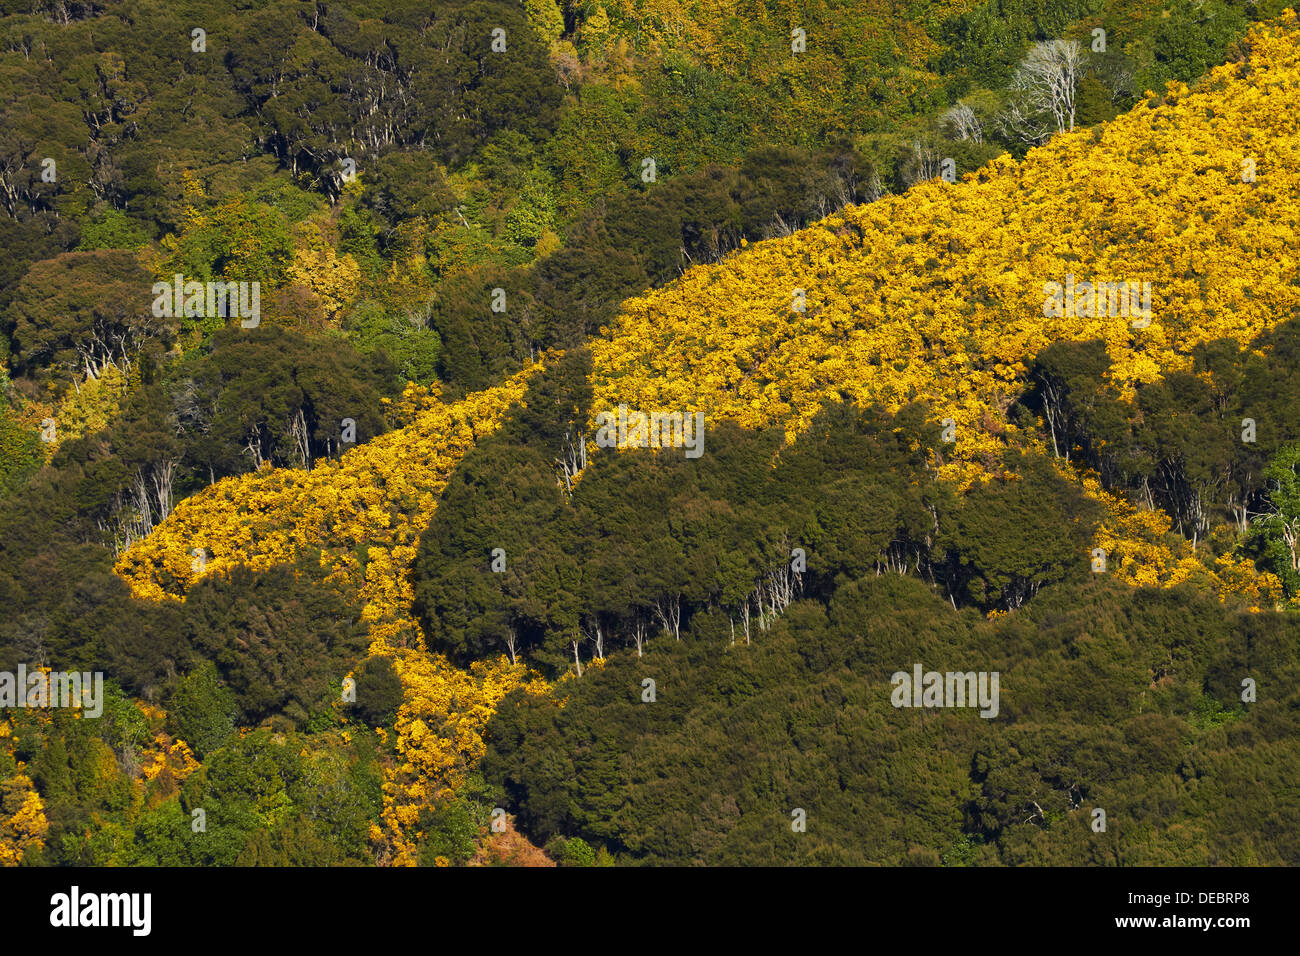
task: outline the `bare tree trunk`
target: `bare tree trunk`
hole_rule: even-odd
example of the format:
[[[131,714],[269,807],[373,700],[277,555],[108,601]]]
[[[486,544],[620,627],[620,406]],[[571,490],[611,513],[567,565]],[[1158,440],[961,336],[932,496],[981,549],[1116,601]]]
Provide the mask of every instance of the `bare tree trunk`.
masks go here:
[[[1076,91],[1084,69],[1084,53],[1078,41],[1058,40],[1035,43],[1017,68],[1011,86],[1013,97],[1007,110],[999,119],[1003,132],[1032,145],[1041,144],[1054,132],[1062,133],[1074,130],[1076,114]]]
[[[554,460],[560,470],[561,476],[560,484],[568,495],[572,495],[573,485],[578,475],[585,469],[587,462],[587,451],[585,441],[585,436],[580,434],[575,437],[572,429],[568,429],[563,438],[560,456]]]
[[[302,408],[300,406],[291,420],[290,431],[294,441],[298,459],[301,467],[310,470],[312,463],[310,445],[310,437]]]
[[[587,636],[594,646],[596,658],[604,658],[604,636],[598,616],[594,621],[593,625],[587,630]]]
[[[1293,571],[1300,572],[1300,516],[1289,521],[1281,520],[1282,536],[1283,540],[1290,553],[1290,563]]]
[[[1056,387],[1045,383],[1043,389],[1044,413],[1048,423],[1053,446],[1054,457],[1062,458],[1057,438],[1058,424],[1061,428],[1063,439],[1064,437],[1064,420],[1060,410],[1060,396]],[[1068,461],[1069,449],[1067,445],[1065,460]]]
[[[643,656],[643,651],[646,635],[646,629],[644,621],[638,613],[633,620],[633,639],[637,650],[637,654],[639,658]]]
[[[170,514],[174,506],[173,489],[175,469],[178,463],[176,459],[168,459],[152,467],[151,473],[158,513],[158,522],[164,521]]]
[[[259,428],[255,427],[250,433],[246,447],[253,461],[254,471],[260,470],[264,461],[262,453],[260,433]]]
[[[673,594],[668,596],[664,596],[656,600],[655,609],[656,615],[666,633],[671,632],[676,640],[680,640],[680,594]]]
[[[139,518],[140,537],[145,537],[153,530],[154,526],[148,490],[142,471],[137,470],[133,487],[133,495]]]

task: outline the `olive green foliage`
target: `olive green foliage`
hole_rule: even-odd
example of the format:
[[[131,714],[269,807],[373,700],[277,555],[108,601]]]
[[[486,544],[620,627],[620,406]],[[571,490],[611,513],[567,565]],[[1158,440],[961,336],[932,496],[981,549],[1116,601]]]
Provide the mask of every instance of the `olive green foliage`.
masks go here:
[[[564,689],[565,705],[519,693],[505,700],[490,727],[484,776],[504,789],[521,828],[539,843],[563,833],[609,849],[621,862],[687,865],[896,864],[1133,865],[1296,864],[1293,833],[1300,807],[1285,782],[1300,760],[1286,711],[1296,704],[1297,622],[1292,616],[1235,613],[1189,587],[1164,592],[1132,590],[1100,579],[1048,587],[1016,615],[988,622],[970,610],[955,610],[916,578],[887,574],[843,582],[827,603],[801,600],[751,645],[730,645],[726,620],[715,612],[696,619],[680,642],[658,635],[642,658],[623,651]],[[996,671],[1000,676],[1000,711],[992,720],[969,708],[923,709],[893,707],[891,676],[918,663],[937,672]],[[1242,677],[1268,673],[1278,692],[1249,705],[1240,703]],[[806,811],[806,833],[792,828],[794,810]],[[642,699],[645,679],[656,681],[655,702]],[[1096,808],[1105,810],[1105,832],[1092,829]],[[1258,827],[1261,812],[1278,821],[1277,827]]]
[[[552,678],[599,650],[606,661],[553,697],[512,697],[494,722],[486,773],[420,817],[420,863],[468,863],[503,802],[563,866],[611,862],[1296,862],[1288,692],[1239,705],[1240,678],[1268,673],[1270,687],[1296,687],[1292,619],[1209,605],[1192,593],[1125,592],[1091,579],[1080,556],[1100,516],[1074,485],[1025,448],[989,465],[994,480],[963,497],[930,480],[936,410],[829,408],[794,446],[779,433],[710,428],[705,457],[598,452],[576,485],[556,467],[583,439],[591,401],[584,341],[615,320],[621,302],[752,244],[933,176],[937,157],[967,174],[1016,143],[998,129],[1010,76],[1032,42],[1108,30],[1108,52],[1089,54],[1077,97],[1080,123],[1101,123],[1170,79],[1193,80],[1280,3],[1182,2],[1165,9],[1076,0],[888,10],[820,1],[732,15],[689,1],[672,25],[648,5],[490,0],[175,5],[108,0],[95,3],[6,3],[0,19],[0,607],[0,670],[40,661],[111,675],[103,720],[15,715],[13,755],[0,748],[0,777],[25,763],[51,828],[25,861],[55,865],[345,865],[383,862],[369,831],[380,817],[383,775],[401,759],[383,733],[403,700],[399,678],[371,646],[356,600],[323,580],[316,553],[286,566],[204,577],[183,603],[137,601],[112,570],[114,559],[191,494],[259,467],[304,468],[345,453],[344,418],[361,444],[389,428],[385,407],[409,381],[442,385],[444,398],[491,386],[550,348],[562,349],[497,435],[480,440],[450,479],[414,564],[415,606],[431,647],[464,665],[508,652]],[[1255,350],[1215,344],[1126,404],[1107,386],[1104,349],[1067,345],[1044,351],[1015,413],[1070,460],[1097,469],[1108,489],[1166,509],[1183,536],[1200,544],[1223,521],[1249,526],[1251,554],[1295,596],[1296,330],[1285,322]],[[1004,670],[1001,721],[889,708],[887,678],[919,657],[928,666]],[[255,329],[218,317],[153,316],[153,283],[179,273],[189,280],[260,281],[266,317]],[[107,425],[47,448],[35,423],[108,365],[128,384]],[[294,269],[335,267],[340,308],[326,316]],[[972,106],[982,133],[969,137],[943,116],[958,101]],[[145,774],[151,747],[176,744],[168,770]],[[808,27],[808,55],[791,54],[786,21]],[[1104,805],[1112,828],[1094,838],[1084,817]],[[1256,445],[1233,438],[1242,417],[1260,422]],[[202,763],[178,780],[179,739]],[[642,677],[659,681],[658,702],[640,703]],[[357,677],[357,707],[339,700],[347,674]],[[808,833],[789,830],[794,807],[808,810]],[[190,47],[195,23],[208,31],[204,53]],[[506,572],[487,566],[495,547],[507,551]]]
[[[363,721],[372,726],[389,726],[402,702],[402,684],[390,660],[383,657],[373,657],[363,661],[355,676],[356,686],[356,709]]]

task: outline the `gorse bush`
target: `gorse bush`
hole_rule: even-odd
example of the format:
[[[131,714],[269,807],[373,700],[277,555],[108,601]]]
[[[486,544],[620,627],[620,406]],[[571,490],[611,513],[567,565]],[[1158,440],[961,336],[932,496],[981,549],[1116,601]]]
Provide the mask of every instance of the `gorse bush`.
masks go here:
[[[834,3],[448,2],[164,6],[108,2],[8,5],[0,19],[0,243],[0,694],[18,668],[106,674],[102,716],[59,706],[5,706],[0,716],[0,864],[71,865],[855,864],[1293,864],[1294,642],[1300,307],[1295,272],[1300,37],[1295,16],[1270,3]]]

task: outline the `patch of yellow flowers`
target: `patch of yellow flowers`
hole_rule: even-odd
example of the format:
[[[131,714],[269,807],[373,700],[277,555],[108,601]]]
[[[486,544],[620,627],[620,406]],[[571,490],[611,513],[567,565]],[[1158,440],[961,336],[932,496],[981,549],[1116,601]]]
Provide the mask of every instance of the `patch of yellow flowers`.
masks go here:
[[[727,419],[751,429],[781,424],[792,441],[826,402],[842,398],[895,410],[916,399],[953,419],[962,437],[939,475],[965,486],[1010,438],[1033,445],[1004,415],[1026,380],[1025,360],[1056,340],[1105,340],[1121,391],[1187,366],[1193,345],[1224,336],[1245,343],[1300,307],[1295,251],[1300,245],[1300,64],[1296,15],[1291,10],[1249,36],[1249,62],[1219,67],[1194,91],[1172,83],[1164,96],[1100,128],[1058,136],[1018,164],[1005,155],[955,185],[933,181],[869,205],[850,208],[790,237],[751,244],[719,264],[693,268],[669,288],[627,301],[618,322],[592,342],[594,411],[628,405],[641,411],[704,410],[710,422]],[[515,686],[544,687],[502,658],[464,671],[426,650],[411,614],[410,564],[451,470],[479,438],[495,430],[538,366],[531,366],[496,387],[445,405],[436,388],[410,386],[394,410],[406,425],[307,471],[277,468],[221,481],[183,502],[153,534],[124,554],[115,568],[140,598],[179,600],[198,575],[195,549],[206,551],[205,574],[239,563],[265,569],[318,547],[332,581],[361,595],[375,654],[391,655],[406,692],[396,723],[398,763],[385,780],[382,822],[371,831],[380,862],[414,864],[420,809],[450,793],[484,751],[480,732],[500,699]],[[1209,565],[1171,537],[1166,516],[1139,510],[1103,491],[1094,476],[1079,477],[1108,511],[1097,541],[1116,573],[1135,584],[1168,586],[1200,575],[1221,593],[1247,593],[1266,605],[1277,597],[1276,582],[1227,557]],[[1125,317],[1045,317],[1045,283],[1082,280],[1151,282],[1153,317],[1144,328]],[[1254,182],[1243,174],[1247,159],[1254,162]]]
[[[752,244],[720,263],[693,268],[672,286],[628,301],[616,323],[592,342],[595,411],[627,404],[644,412],[702,409],[709,424],[728,419],[750,429],[782,424],[792,441],[826,403],[844,398],[894,411],[917,400],[956,424],[959,441],[945,448],[939,476],[965,488],[1010,439],[1023,446],[1040,444],[1006,419],[1006,410],[1025,386],[1026,360],[1057,340],[1104,340],[1120,393],[1130,397],[1136,385],[1188,367],[1193,346],[1222,337],[1245,344],[1300,308],[1296,253],[1300,246],[1300,56],[1296,14],[1289,10],[1248,37],[1249,62],[1216,68],[1195,92],[1180,84],[1101,128],[1057,136],[1019,163],[1004,155],[957,184],[933,180],[866,206],[850,207],[792,236]],[[1169,585],[1206,572],[1216,588],[1255,590],[1267,601],[1274,587],[1232,561],[1207,568],[1191,551],[1168,543],[1168,521],[1104,496],[1110,516],[1097,545],[1118,553],[1121,573],[1133,583]],[[1096,282],[1152,283],[1150,321],[1120,315],[1049,315],[1046,285],[1069,277]]]

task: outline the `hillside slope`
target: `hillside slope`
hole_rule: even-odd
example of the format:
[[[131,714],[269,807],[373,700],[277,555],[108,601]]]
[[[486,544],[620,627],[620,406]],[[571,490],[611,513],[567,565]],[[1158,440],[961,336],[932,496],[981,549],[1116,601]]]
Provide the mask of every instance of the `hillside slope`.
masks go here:
[[[918,399],[957,425],[957,441],[937,472],[959,484],[972,480],[1009,439],[1042,445],[1005,415],[1024,385],[1028,359],[1056,340],[1104,339],[1123,389],[1187,367],[1192,346],[1225,336],[1243,344],[1298,311],[1300,289],[1295,282],[1300,164],[1300,49],[1296,16],[1291,12],[1251,34],[1248,60],[1217,69],[1194,93],[1180,86],[1099,130],[1060,137],[1018,164],[1004,157],[959,184],[926,183],[904,195],[848,210],[788,238],[760,242],[717,264],[691,270],[664,291],[628,301],[617,324],[592,343],[595,413],[625,404],[642,411],[688,409],[750,428],[781,423],[794,438],[826,401],[844,397],[893,410]],[[455,463],[527,388],[529,371],[452,407],[411,394],[404,426],[310,472],[278,468],[221,482],[181,504],[151,536],[123,555],[116,570],[142,598],[181,597],[195,574],[191,549],[207,549],[206,574],[235,562],[266,568],[320,548],[323,563],[362,595],[377,653],[396,653],[408,697],[396,724],[406,762],[386,785],[385,814],[393,860],[409,860],[419,805],[482,752],[477,732],[505,691],[524,679],[523,668],[499,663],[472,677],[423,652],[411,619],[409,570],[418,538]],[[1141,513],[1084,479],[1111,510],[1102,545],[1121,552],[1123,574],[1134,582],[1171,583],[1202,567],[1189,550],[1163,543],[1170,521],[1158,513]],[[1044,285],[1076,280],[1151,283],[1151,321],[1135,329],[1130,317],[1044,317]],[[1267,594],[1250,569],[1229,563],[1212,573],[1216,587]],[[1254,160],[1254,181],[1243,181],[1243,160]],[[805,312],[793,309],[797,290],[804,290]]]
[[[935,179],[898,196],[847,209],[787,238],[757,243],[723,262],[690,270],[671,287],[625,302],[619,320],[592,344],[595,412],[627,406],[647,412],[686,409],[751,428],[780,424],[795,437],[826,402],[845,398],[890,409],[918,400],[956,425],[955,439],[938,474],[964,483],[985,472],[1005,443],[1042,444],[1005,414],[1025,388],[1028,362],[1054,341],[1103,340],[1120,394],[1190,366],[1195,345],[1228,338],[1243,347],[1297,311],[1300,289],[1296,280],[1300,143],[1294,109],[1300,95],[1295,13],[1290,12],[1250,34],[1246,60],[1217,68],[1192,92],[1179,83],[1108,125],[1057,137],[1018,164],[1005,155],[957,184]],[[1171,524],[1158,512],[1140,513],[1093,484],[1089,490],[1105,502],[1111,515],[1097,544],[1111,553],[1120,572],[1133,583],[1172,584],[1196,571],[1192,549],[1162,542]],[[1150,291],[1149,316],[1124,315],[1103,293],[1091,309],[1046,301],[1056,286],[1115,283]],[[1211,576],[1217,589],[1273,593],[1274,582],[1256,580],[1248,568],[1225,561]],[[1271,410],[1261,406],[1253,417],[1266,422]]]
[[[1024,386],[1027,360],[1054,341],[1103,338],[1123,385],[1156,380],[1163,372],[1187,367],[1192,346],[1226,336],[1243,345],[1297,311],[1300,301],[1295,250],[1300,234],[1300,49],[1294,12],[1252,33],[1248,61],[1218,68],[1195,93],[1180,87],[1096,131],[1062,135],[1018,165],[1005,157],[956,185],[932,180],[902,195],[845,211],[793,236],[757,243],[719,264],[693,268],[666,290],[625,302],[618,324],[592,343],[594,409],[696,410],[752,428],[782,422],[793,438],[827,400],[844,397],[893,409],[917,399],[954,418],[958,431],[948,472],[955,477],[1017,429],[1004,412]],[[180,595],[191,575],[188,549],[207,544],[211,571],[229,559],[262,566],[286,558],[286,542],[360,543],[367,538],[338,532],[366,509],[353,498],[315,500],[316,490],[348,484],[347,475],[375,470],[386,455],[445,442],[443,416],[423,417],[309,476],[277,470],[220,483],[184,504],[153,536],[124,555],[117,569],[140,596]],[[1136,329],[1127,317],[1044,317],[1044,284],[1069,277],[1152,283],[1150,326]],[[198,540],[228,512],[258,512],[258,534],[225,542]],[[263,508],[256,495],[291,480],[332,516],[305,517],[294,494]],[[498,411],[523,394],[523,375],[464,404]],[[431,501],[395,511],[383,536],[403,540],[402,524],[428,518]],[[796,289],[805,290],[806,312],[790,308]],[[1245,159],[1254,159],[1255,182],[1242,182]]]
[[[782,422],[795,434],[826,399],[843,396],[893,409],[918,398],[956,419],[958,457],[969,461],[988,446],[994,431],[1013,427],[1002,414],[1023,385],[1027,360],[1053,341],[1102,338],[1125,385],[1153,380],[1168,370],[1185,368],[1193,345],[1225,336],[1244,343],[1294,313],[1300,301],[1295,250],[1300,229],[1300,58],[1293,12],[1251,34],[1248,61],[1218,67],[1193,93],[1181,85],[1099,129],[1059,136],[1017,164],[1004,157],[955,185],[934,180],[872,204],[847,209],[794,236],[762,242],[721,263],[691,270],[669,289],[627,301],[617,326],[593,344],[596,409],[627,403],[642,410],[692,408],[751,427]],[[1044,282],[1065,283],[1071,273],[1077,280],[1151,282],[1150,326],[1136,329],[1126,318],[1044,317]],[[805,290],[806,312],[791,308],[797,289]],[[1245,160],[1254,160],[1254,182],[1242,181]]]

